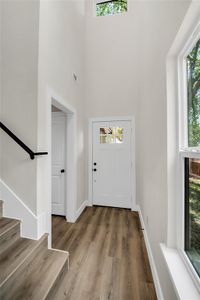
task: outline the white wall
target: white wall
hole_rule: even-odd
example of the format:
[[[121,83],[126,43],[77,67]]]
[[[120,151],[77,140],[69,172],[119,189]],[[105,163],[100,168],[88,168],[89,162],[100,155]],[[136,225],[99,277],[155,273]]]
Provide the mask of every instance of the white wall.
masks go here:
[[[39,46],[39,75],[38,80],[39,84],[38,95],[38,148],[51,152],[49,141],[50,128],[48,126],[48,111],[50,103],[48,96],[48,91],[53,90],[55,94],[62,98],[64,102],[74,108],[77,114],[77,131],[76,135],[77,147],[77,169],[78,183],[76,208],[78,209],[85,198],[84,171],[84,158],[85,154],[84,149],[83,133],[84,127],[84,117],[83,113],[84,103],[84,49],[85,27],[84,6],[84,1],[75,1],[41,1],[40,8],[40,23]],[[50,199],[50,191],[51,189],[49,175],[50,170],[48,169],[49,157],[38,160],[37,178],[38,184],[37,189],[38,195],[38,214],[45,210]],[[77,74],[77,82],[73,78],[73,73]]]
[[[92,1],[87,0],[87,16],[85,21],[84,12],[84,1],[80,0],[59,1],[26,1],[17,0],[2,2],[3,10],[3,46],[2,50],[3,56],[2,119],[34,150],[51,151],[48,136],[48,110],[49,105],[48,90],[52,90],[77,111],[77,158],[78,190],[77,209],[85,199],[85,186],[84,177],[87,173],[84,168],[87,140],[87,119],[91,117],[129,115],[136,115],[136,125],[137,198],[141,208],[159,276],[164,294],[166,300],[172,300],[176,298],[159,249],[159,243],[166,240],[167,232],[167,154],[166,97],[165,58],[188,7],[190,1],[129,1],[129,10],[127,14],[108,17],[93,18],[93,10]],[[31,161],[24,152],[8,138],[4,135],[1,159],[3,179],[28,206],[34,212],[38,215],[45,211],[50,200],[49,157],[42,157],[35,161]],[[72,73],[77,73],[78,81],[74,82]],[[84,138],[84,129],[86,134]]]
[[[2,9],[2,69],[2,101],[1,120],[20,138],[32,149],[36,151],[37,143],[37,88],[38,44],[39,8],[39,2],[32,0],[24,1],[17,0],[13,1],[1,1]],[[6,184],[18,195],[31,210],[35,213],[37,209],[36,200],[36,161],[31,161],[28,155],[15,143],[6,135],[2,133],[1,177]]]
[[[159,242],[166,241],[167,237],[167,139],[167,113],[166,82],[166,56],[185,14],[188,7],[188,3],[183,1],[164,1],[161,3],[156,2],[144,3],[141,4],[143,13],[141,20],[142,25],[141,30],[141,36],[146,38],[141,39],[140,47],[141,51],[140,60],[140,94],[138,134],[140,138],[138,146],[140,150],[139,155],[139,178],[138,182],[140,206],[142,211],[155,261],[165,298],[170,300],[175,298],[171,285],[167,284],[168,278],[159,247]]]
[[[77,114],[77,157],[78,193],[76,206],[77,210],[85,199],[84,171],[83,120],[84,77],[83,72],[85,25],[85,5],[84,1],[66,1],[13,0],[9,1],[1,1],[2,11],[2,40],[3,44],[2,53],[3,57],[2,74],[2,91],[1,120],[34,151],[51,151],[48,138],[47,118],[48,104],[47,90],[51,89],[73,107]],[[49,157],[39,157],[32,162],[26,153],[5,134],[1,134],[3,141],[3,145],[1,153],[1,178],[26,205],[37,215],[42,215],[46,210],[50,197],[51,187],[48,180],[50,172],[48,168]],[[73,78],[75,72],[78,78],[76,83]]]
[[[0,0],[0,121],[2,118],[2,114],[1,116],[2,112],[2,3]],[[1,139],[2,135],[0,131],[0,156],[1,158],[2,149],[2,143]],[[0,160],[0,179],[1,177],[2,168],[1,165],[1,159]]]
[[[120,15],[101,17],[92,17],[92,2],[88,2],[87,8],[86,55],[86,105],[85,109],[86,117],[96,117],[118,115],[136,115],[136,159],[137,187],[137,199],[140,206],[145,223],[156,266],[161,283],[165,299],[170,300],[176,299],[159,247],[159,242],[166,241],[167,231],[167,136],[166,105],[166,83],[165,72],[166,56],[180,25],[189,6],[189,1],[129,1],[129,13]]]
[[[128,13],[111,16],[99,17],[95,17],[95,1],[87,1],[86,12],[86,74],[85,105],[86,127],[86,138],[88,134],[88,119],[94,117],[117,116],[126,116],[134,115],[136,123],[138,118],[138,85],[139,81],[138,66],[139,49],[138,44],[140,34],[139,19],[141,14],[139,2],[129,1]],[[87,174],[86,175],[86,187],[87,185]],[[88,143],[85,137],[86,142]]]
[[[140,8],[138,4],[131,1],[129,5],[129,12],[112,16],[98,17],[94,17],[93,6],[94,1],[87,1],[87,17],[86,22],[87,26],[86,43],[86,106],[86,117],[104,116],[117,115],[125,115],[130,113],[130,106],[132,112],[136,112],[137,108],[138,88],[138,75],[136,71],[137,67],[139,52],[138,46],[139,33],[139,22]]]

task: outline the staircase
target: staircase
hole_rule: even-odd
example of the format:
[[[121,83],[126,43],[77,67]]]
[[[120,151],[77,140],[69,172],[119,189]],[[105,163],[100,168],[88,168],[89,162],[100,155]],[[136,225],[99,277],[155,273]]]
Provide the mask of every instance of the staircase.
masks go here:
[[[47,242],[47,234],[43,235],[38,241],[20,237],[20,221],[13,219],[3,217],[3,201],[0,200],[0,300],[32,299],[36,300],[49,299],[53,299],[52,295],[58,287],[60,278],[68,269],[68,263],[69,255],[67,252],[53,249],[48,249]]]

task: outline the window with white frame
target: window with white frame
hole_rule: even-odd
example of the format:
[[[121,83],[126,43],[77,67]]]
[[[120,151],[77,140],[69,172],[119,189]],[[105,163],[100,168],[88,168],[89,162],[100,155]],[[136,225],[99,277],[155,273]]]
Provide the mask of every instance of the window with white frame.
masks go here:
[[[113,15],[115,14],[127,12],[127,0],[96,0],[96,16],[102,16]]]
[[[182,90],[180,102],[181,105],[180,110],[181,115],[180,130],[182,133],[182,137],[180,140],[180,151],[183,177],[182,192],[184,196],[184,212],[183,245],[183,249],[182,249],[190,267],[196,278],[200,278],[200,38],[193,41],[192,45],[185,54],[183,58],[183,62],[181,70],[182,84]]]

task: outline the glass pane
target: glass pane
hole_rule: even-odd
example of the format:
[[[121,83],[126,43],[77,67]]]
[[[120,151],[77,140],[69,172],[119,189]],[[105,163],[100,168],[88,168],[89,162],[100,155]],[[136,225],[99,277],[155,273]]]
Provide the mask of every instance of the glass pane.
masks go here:
[[[185,165],[185,250],[191,262],[200,277],[200,159],[192,159],[186,158]]]
[[[107,141],[107,135],[100,135],[100,143],[106,143]]]
[[[100,128],[100,134],[113,134],[113,132],[114,128],[108,127],[103,127],[105,128]]]
[[[125,12],[127,11],[127,0],[112,0],[102,3],[98,3],[96,6],[96,15],[99,16],[113,15],[113,14]]]
[[[122,143],[123,141],[123,135],[116,135],[116,143]]]
[[[123,137],[124,129],[120,127],[103,127],[105,128],[100,128],[100,143],[110,143],[108,144],[115,143],[123,143]]]
[[[186,61],[187,65],[187,88],[188,108],[188,146],[191,147],[199,147],[200,145],[200,40],[199,40],[194,47],[187,57]]]
[[[110,134],[111,135],[107,135],[106,143],[115,143],[115,136]]]
[[[100,128],[100,134],[106,134],[106,128]]]
[[[119,135],[123,135],[124,131],[124,129],[120,127],[116,127],[116,134]]]
[[[114,128],[109,127],[106,129],[107,133],[108,134],[113,135],[114,133]]]

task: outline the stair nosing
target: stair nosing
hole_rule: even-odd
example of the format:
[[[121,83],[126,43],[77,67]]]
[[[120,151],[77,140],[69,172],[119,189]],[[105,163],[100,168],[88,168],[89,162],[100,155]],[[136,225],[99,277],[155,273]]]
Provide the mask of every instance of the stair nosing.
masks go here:
[[[65,268],[65,263],[67,268],[67,262],[69,258],[69,253],[66,251],[62,251],[64,250],[59,251],[59,249],[49,249],[47,250],[55,251],[67,254],[65,259],[63,263],[61,268],[60,269],[57,273],[57,274],[49,287],[46,291],[45,295],[43,296],[42,300],[45,300],[49,294],[57,279],[61,271],[63,271],[64,266]]]
[[[28,258],[29,257],[30,257],[34,250],[35,251],[39,245],[43,242],[47,235],[45,234],[44,234],[33,247],[27,254],[20,262],[17,266],[17,267],[12,270],[9,274],[0,284],[0,288],[6,283],[17,270],[19,268],[23,265],[23,264]]]
[[[16,222],[4,231],[1,233],[0,232],[0,237],[1,237],[16,226],[20,224],[21,224],[21,220],[19,220],[15,219]],[[3,218],[5,218],[4,216]]]

